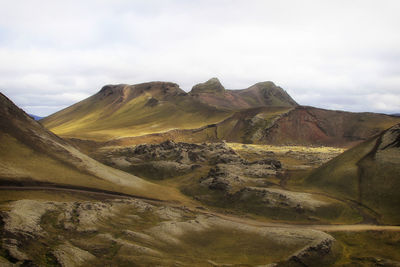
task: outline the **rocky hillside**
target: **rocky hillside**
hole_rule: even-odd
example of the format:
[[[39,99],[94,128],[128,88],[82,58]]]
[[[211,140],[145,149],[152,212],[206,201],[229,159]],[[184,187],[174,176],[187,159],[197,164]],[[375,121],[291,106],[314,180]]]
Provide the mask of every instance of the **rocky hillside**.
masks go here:
[[[273,152],[265,153],[259,153],[252,149],[247,150],[257,153],[256,158],[248,159],[243,157],[225,143],[205,143],[201,144],[177,143],[169,141],[158,144],[143,144],[132,147],[104,147],[92,154],[94,158],[105,164],[163,184],[172,184],[176,186],[185,194],[193,199],[209,206],[231,209],[240,212],[251,213],[278,220],[315,221],[324,222],[334,220],[339,220],[349,222],[358,222],[361,218],[357,210],[352,210],[347,204],[330,198],[325,198],[318,195],[287,190],[283,185],[285,174],[288,168],[281,163]],[[285,154],[285,158],[291,157],[291,162],[301,162],[293,158],[297,156],[302,157],[300,152],[293,155]],[[306,162],[315,161],[307,158]]]
[[[399,123],[375,137],[349,150],[325,164],[312,173],[306,180],[306,184],[317,188],[334,195],[350,199],[359,202],[368,207],[379,217],[382,222],[396,224],[400,224],[400,198],[399,194],[400,186],[400,125]]]
[[[1,222],[0,229],[1,243],[0,266],[188,266],[259,266],[269,264],[276,266],[302,266],[310,264],[314,266],[332,264],[336,258],[337,242],[331,235],[316,230],[281,227],[277,225],[257,226],[184,207],[169,207],[156,202],[150,203],[135,199],[116,199],[61,201],[19,200],[6,204],[7,211],[0,213]]]

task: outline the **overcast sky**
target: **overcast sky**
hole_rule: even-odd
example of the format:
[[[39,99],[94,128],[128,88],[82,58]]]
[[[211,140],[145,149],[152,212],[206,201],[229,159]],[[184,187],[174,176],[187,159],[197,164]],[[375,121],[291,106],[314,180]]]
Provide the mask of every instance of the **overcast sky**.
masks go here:
[[[177,82],[184,90],[189,91],[193,85],[217,76],[227,89],[242,89],[261,81],[272,81],[287,90],[298,103],[332,109],[391,113],[400,112],[400,1],[378,0],[374,1],[362,0],[278,0],[271,1],[233,0],[175,1],[161,0],[126,1],[84,0],[75,1],[47,0],[0,0],[0,90],[26,111],[39,115],[48,115],[95,93],[105,84],[122,83],[132,84],[156,80]]]

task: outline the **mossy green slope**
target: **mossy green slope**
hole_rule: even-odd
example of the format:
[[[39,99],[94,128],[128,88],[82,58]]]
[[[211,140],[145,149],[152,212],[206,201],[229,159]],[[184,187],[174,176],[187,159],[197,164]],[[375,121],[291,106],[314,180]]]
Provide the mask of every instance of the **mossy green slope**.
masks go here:
[[[304,180],[306,185],[320,189],[338,197],[350,199],[358,202],[374,210],[377,214],[379,220],[384,223],[396,224],[400,224],[400,197],[399,193],[400,187],[400,124],[397,124],[379,135],[345,152],[317,169],[308,177]]]

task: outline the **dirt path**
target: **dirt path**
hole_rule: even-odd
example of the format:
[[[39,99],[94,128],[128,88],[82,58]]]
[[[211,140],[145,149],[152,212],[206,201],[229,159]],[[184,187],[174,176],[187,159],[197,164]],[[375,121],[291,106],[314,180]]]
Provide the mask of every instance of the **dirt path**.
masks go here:
[[[313,225],[295,224],[283,223],[265,222],[239,217],[232,215],[228,215],[192,207],[184,207],[209,216],[214,216],[235,222],[261,227],[271,227],[305,229],[318,230],[327,232],[350,231],[367,231],[371,230],[376,231],[400,231],[400,226],[366,224],[348,225]],[[98,190],[94,189],[92,190],[85,188],[70,188],[62,187],[40,186],[0,186],[0,190],[22,190],[26,191],[33,190],[40,190],[59,191],[75,193],[93,194],[97,196],[119,198],[135,198],[155,203],[160,203],[172,206],[179,208],[184,206],[181,204],[171,203],[155,199],[145,198],[146,197],[135,196],[113,192]]]
[[[111,198],[126,198],[124,199],[134,198],[143,200],[156,202],[163,203],[168,203],[167,201],[139,196],[110,191],[81,187],[74,187],[60,186],[55,186],[0,186],[0,190],[11,190],[28,191],[35,190],[42,191],[40,190],[71,192],[69,193],[91,194],[93,195]]]

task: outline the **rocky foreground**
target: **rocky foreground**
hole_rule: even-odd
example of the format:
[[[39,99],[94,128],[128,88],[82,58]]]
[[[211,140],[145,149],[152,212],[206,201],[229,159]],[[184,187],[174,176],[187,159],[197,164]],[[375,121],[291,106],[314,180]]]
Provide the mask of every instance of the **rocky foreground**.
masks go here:
[[[1,229],[2,255],[0,266],[71,266],[128,265],[135,264],[139,266],[230,266],[230,264],[261,265],[277,263],[273,266],[301,266],[319,263],[327,263],[334,258],[333,245],[335,241],[331,236],[320,231],[282,227],[259,227],[220,217],[214,214],[202,212],[184,207],[174,207],[158,203],[151,203],[134,199],[112,199],[101,201],[85,201],[63,202],[28,200],[20,200],[7,204],[8,211],[1,212],[2,225]]]

